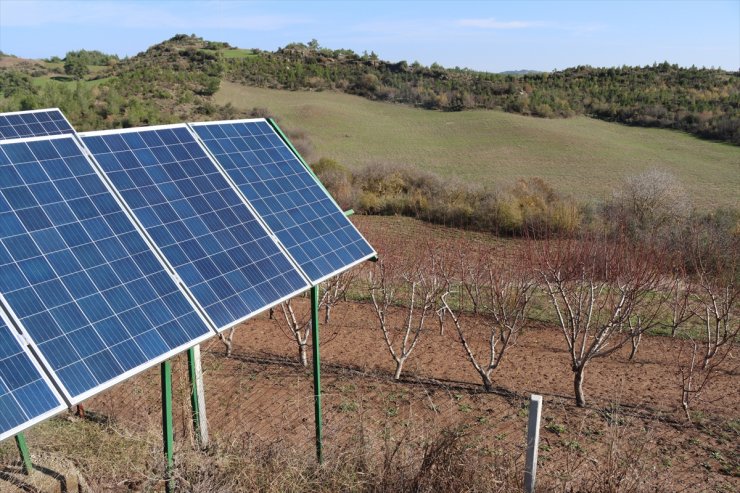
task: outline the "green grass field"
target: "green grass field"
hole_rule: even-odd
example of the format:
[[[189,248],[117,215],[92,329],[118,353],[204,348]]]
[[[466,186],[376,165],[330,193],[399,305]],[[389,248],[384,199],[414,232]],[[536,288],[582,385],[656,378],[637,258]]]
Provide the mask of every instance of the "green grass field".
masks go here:
[[[729,206],[737,207],[740,203],[740,147],[705,141],[677,131],[629,127],[582,117],[552,120],[527,117],[495,111],[438,112],[367,100],[363,98],[334,92],[294,92],[262,89],[223,82],[215,100],[222,105],[229,102],[239,109],[265,107],[278,116],[286,127],[304,129],[313,141],[315,157],[331,157],[354,169],[373,163],[392,163],[417,166],[441,175],[487,186],[507,185],[519,178],[541,176],[562,192],[584,201],[601,200],[609,196],[613,187],[625,177],[655,167],[672,172],[682,181],[698,207]]]
[[[248,58],[256,56],[252,49],[243,49],[235,48],[233,49],[227,49],[221,50],[221,52],[225,58]]]

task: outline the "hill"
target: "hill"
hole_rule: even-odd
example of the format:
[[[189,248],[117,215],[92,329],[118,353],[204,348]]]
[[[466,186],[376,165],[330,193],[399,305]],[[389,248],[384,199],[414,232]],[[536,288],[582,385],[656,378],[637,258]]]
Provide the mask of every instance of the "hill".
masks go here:
[[[428,67],[404,61],[392,62],[381,60],[373,53],[360,55],[350,50],[323,48],[314,40],[308,44],[292,43],[274,52],[235,48],[227,43],[207,41],[195,36],[178,35],[129,59],[122,60],[100,52],[83,50],[68,53],[63,60],[56,57],[36,63],[4,63],[11,56],[0,54],[0,105],[4,107],[3,98],[10,98],[15,105],[34,102],[16,91],[18,80],[8,80],[9,74],[65,80],[103,80],[112,76],[107,88],[127,98],[149,96],[158,108],[194,109],[207,113],[221,110],[208,107],[202,98],[212,94],[222,79],[259,87],[312,91],[329,89],[373,99],[447,111],[474,109],[496,109],[508,112],[549,118],[581,115],[638,126],[680,129],[701,137],[740,144],[740,73],[694,67],[684,68],[666,62],[643,67],[597,67],[583,66],[545,73],[525,70],[496,74],[458,68],[445,68],[435,63]],[[161,120],[162,116],[135,107],[136,120]],[[176,104],[160,104],[169,98]],[[23,88],[32,85],[21,81]]]
[[[435,63],[428,67],[404,61],[392,62],[380,60],[375,53],[359,55],[349,50],[322,49],[315,40],[307,45],[294,43],[273,52],[261,52],[259,56],[228,61],[225,72],[226,79],[260,87],[313,90],[332,89],[373,99],[408,104],[425,108],[452,111],[471,109],[496,109],[514,113],[550,118],[581,115],[638,126],[680,129],[702,137],[740,144],[740,73],[692,67],[684,68],[666,62],[642,67],[603,67],[580,66],[559,71],[511,75],[480,72],[458,68],[448,69]]]
[[[336,92],[303,92],[270,90],[223,82],[214,99],[219,105],[232,104],[240,113],[255,107],[265,107],[278,116],[285,126],[304,129],[312,140],[315,157],[328,156],[355,170],[368,164],[385,163],[416,166],[443,176],[483,185],[510,184],[519,178],[542,177],[556,188],[580,200],[593,201],[606,198],[622,179],[653,167],[663,168],[679,177],[697,204],[703,206],[737,206],[740,184],[740,147],[703,141],[684,133],[659,129],[634,128],[582,117],[566,119],[536,119],[497,111],[433,112],[401,105],[390,105]]]
[[[671,100],[671,111],[679,111],[690,98],[692,106],[684,121],[700,109],[705,115],[695,121],[707,128],[726,120],[728,132],[740,124],[738,74],[711,70],[683,69],[668,64],[645,68],[596,69],[581,67],[557,73],[514,75],[485,74],[465,70],[378,60],[377,56],[323,48],[316,43],[289,45],[274,52],[242,49],[192,36],[178,35],[131,58],[122,60],[96,51],[69,52],[64,59],[25,60],[8,56],[0,56],[0,111],[59,106],[79,130],[137,126],[189,120],[228,119],[248,116],[254,106],[266,107],[293,129],[302,129],[313,141],[316,157],[330,157],[353,169],[377,162],[409,165],[484,186],[507,185],[519,178],[538,176],[581,201],[601,201],[622,178],[656,166],[678,175],[700,207],[738,206],[740,147],[701,141],[680,132],[613,125],[580,115],[569,118],[531,118],[537,101],[556,109],[560,104],[548,103],[553,97],[573,110],[573,98],[593,106],[595,91],[605,91],[622,116],[627,103],[644,97]],[[429,111],[430,107],[449,110],[481,107],[507,110]],[[255,86],[297,89],[293,92],[268,90]],[[583,109],[552,114],[589,113]],[[660,119],[642,124],[664,126]],[[642,102],[629,107],[640,113]]]

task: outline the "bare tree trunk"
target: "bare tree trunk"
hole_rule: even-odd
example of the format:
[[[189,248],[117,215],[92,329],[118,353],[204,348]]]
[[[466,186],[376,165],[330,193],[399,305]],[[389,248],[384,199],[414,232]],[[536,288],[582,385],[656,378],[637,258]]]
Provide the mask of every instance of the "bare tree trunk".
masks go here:
[[[480,372],[480,375],[486,392],[491,392],[493,389],[493,383],[490,377],[490,374],[485,372]]]
[[[307,345],[304,343],[299,343],[299,359],[303,367],[308,367],[307,352]]]
[[[638,335],[634,336],[632,336],[631,341],[631,347],[632,345],[631,351],[629,357],[629,361],[632,361],[634,357],[636,354],[637,350],[642,338],[642,333],[641,331]]]
[[[440,336],[444,336],[444,321],[446,310],[442,309],[438,312],[439,330],[439,334]]]
[[[396,360],[396,369],[394,375],[394,380],[399,380],[401,375],[406,358],[400,358]]]
[[[585,397],[583,389],[584,371],[584,367],[580,367],[574,371],[574,388],[576,400],[576,405],[579,407],[585,407]]]
[[[232,355],[233,343],[233,338],[236,327],[232,327],[228,332],[228,336],[223,332],[219,334],[219,338],[224,345],[226,353],[226,357],[230,357]]]
[[[330,320],[330,316],[331,306],[330,304],[327,304],[325,308],[325,312],[324,323],[327,324],[328,324]]]
[[[682,394],[682,407],[685,413],[685,415],[689,424],[692,424],[692,421],[689,410],[689,392],[685,390],[684,390]]]

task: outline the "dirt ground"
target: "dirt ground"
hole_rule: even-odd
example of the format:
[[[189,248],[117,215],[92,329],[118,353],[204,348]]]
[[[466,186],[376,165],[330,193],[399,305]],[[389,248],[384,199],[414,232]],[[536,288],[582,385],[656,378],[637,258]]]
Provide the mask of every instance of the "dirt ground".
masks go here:
[[[590,405],[601,408],[614,405],[667,414],[678,413],[680,402],[680,383],[675,372],[677,345],[687,343],[664,337],[645,337],[633,361],[628,361],[629,347],[608,358],[595,359],[586,372],[585,391]],[[568,400],[573,399],[573,378],[563,336],[558,329],[538,323],[538,327],[528,329],[507,353],[504,361],[494,374],[494,381],[503,391],[524,395],[532,393]],[[382,339],[374,311],[369,303],[342,303],[333,311],[330,323],[322,328],[321,349],[323,364],[356,369],[363,374],[369,372],[392,375],[395,365]],[[451,324],[445,324],[443,335],[434,319],[404,368],[406,379],[431,379],[447,384],[480,385],[480,378],[467,359]],[[297,359],[297,350],[283,326],[280,313],[276,310],[273,322],[262,316],[240,328],[235,344],[235,352]],[[696,404],[696,411],[727,417],[740,417],[740,379],[737,374],[722,371]],[[302,310],[307,316],[308,304],[303,302]]]
[[[695,406],[696,427],[687,426],[678,405],[680,396],[672,356],[676,342],[664,337],[646,337],[632,363],[624,353],[595,361],[586,378],[587,408],[579,409],[573,404],[571,370],[558,330],[543,325],[529,329],[512,349],[494,376],[496,391],[487,394],[449,326],[442,335],[437,324],[430,327],[409,360],[401,382],[392,381],[394,366],[376,326],[371,304],[350,302],[338,305],[329,324],[322,326],[321,348],[325,449],[327,458],[356,445],[382,455],[391,442],[412,441],[420,447],[443,429],[465,429],[493,453],[523,462],[529,393],[544,395],[540,458],[542,480],[549,490],[567,491],[583,475],[604,475],[602,469],[615,462],[630,468],[624,474],[648,483],[656,491],[738,491],[740,480],[738,469],[738,419],[740,408],[737,374],[722,373]],[[286,334],[278,311],[272,321],[266,313],[236,329],[232,357],[225,358],[225,347],[216,339],[203,346],[209,429],[215,440],[225,443],[278,444],[292,448],[310,460],[314,449],[312,371],[299,365],[296,345]],[[90,401],[87,409],[144,431],[159,426],[158,373],[153,370]],[[189,403],[185,360],[179,357],[175,362],[177,440],[192,436],[187,415]],[[297,313],[307,313],[308,303],[299,299]]]

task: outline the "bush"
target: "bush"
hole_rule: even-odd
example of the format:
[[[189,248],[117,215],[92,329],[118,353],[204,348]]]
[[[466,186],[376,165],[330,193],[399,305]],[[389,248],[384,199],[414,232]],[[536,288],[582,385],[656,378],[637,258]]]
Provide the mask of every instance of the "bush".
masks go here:
[[[322,158],[317,162],[312,164],[311,167],[314,172],[320,179],[326,188],[331,191],[332,195],[343,210],[351,209],[354,205],[355,201],[355,192],[352,186],[351,179],[351,173],[343,166],[334,160],[327,158]]]
[[[581,212],[577,204],[571,200],[563,198],[541,179],[521,180],[515,187],[502,193],[483,189],[451,179],[443,179],[433,174],[409,167],[397,166],[380,163],[367,166],[356,173],[352,173],[331,159],[323,158],[312,167],[326,187],[344,208],[353,208],[359,213],[383,215],[403,215],[434,223],[510,235],[522,235],[526,228],[545,229],[556,234],[574,234],[581,225]]]
[[[605,206],[605,215],[616,230],[627,234],[634,239],[643,240],[664,240],[690,216],[691,205],[683,186],[673,174],[657,169],[651,169],[638,175],[628,176],[615,191]]]

